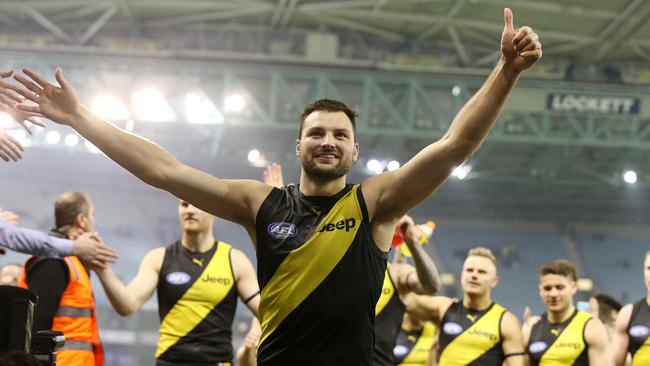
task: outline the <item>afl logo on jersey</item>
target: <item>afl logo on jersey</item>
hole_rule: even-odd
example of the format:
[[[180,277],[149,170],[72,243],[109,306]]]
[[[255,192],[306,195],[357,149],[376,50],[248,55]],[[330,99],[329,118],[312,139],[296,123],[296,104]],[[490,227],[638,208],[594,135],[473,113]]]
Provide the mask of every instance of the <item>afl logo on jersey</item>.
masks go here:
[[[645,337],[649,335],[650,333],[650,328],[647,327],[642,325],[635,325],[637,326],[632,326],[629,330],[629,332],[630,336],[635,337]]]
[[[173,273],[169,273],[166,277],[166,281],[171,284],[176,285],[182,285],[188,283],[191,279],[190,275],[186,273],[182,272],[171,272]]]
[[[409,353],[409,349],[406,346],[402,345],[396,345],[393,350],[393,354],[397,357],[401,357],[400,358],[408,354]]]
[[[529,347],[529,352],[532,353],[539,353],[545,351],[548,347],[548,346],[545,342],[539,341],[535,342],[533,342]]]
[[[290,238],[296,236],[298,230],[295,224],[283,222],[274,222],[268,226],[268,231],[269,235],[275,238],[280,239],[285,239]]]
[[[463,328],[459,324],[452,322],[448,322],[443,325],[443,330],[446,334],[453,335],[457,335],[463,332]]]

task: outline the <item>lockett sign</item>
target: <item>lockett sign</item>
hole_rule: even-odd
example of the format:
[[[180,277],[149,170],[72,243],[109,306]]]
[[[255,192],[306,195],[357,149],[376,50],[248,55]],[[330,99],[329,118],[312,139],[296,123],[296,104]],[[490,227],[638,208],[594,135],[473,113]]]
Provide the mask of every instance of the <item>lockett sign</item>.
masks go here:
[[[636,98],[626,97],[598,96],[574,94],[549,94],[547,98],[547,108],[554,111],[588,113],[616,114],[623,115],[634,115],[639,114],[640,108],[640,99]]]

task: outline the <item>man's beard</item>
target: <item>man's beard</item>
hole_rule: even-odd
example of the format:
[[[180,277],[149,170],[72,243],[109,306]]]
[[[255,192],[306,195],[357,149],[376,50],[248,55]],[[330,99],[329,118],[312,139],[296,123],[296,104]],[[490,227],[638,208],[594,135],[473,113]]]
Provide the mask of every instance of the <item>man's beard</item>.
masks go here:
[[[339,160],[339,164],[333,169],[323,169],[318,167],[313,158],[311,160],[301,159],[303,169],[305,172],[312,180],[320,182],[328,182],[339,178],[347,174],[351,170],[352,163],[350,162]]]

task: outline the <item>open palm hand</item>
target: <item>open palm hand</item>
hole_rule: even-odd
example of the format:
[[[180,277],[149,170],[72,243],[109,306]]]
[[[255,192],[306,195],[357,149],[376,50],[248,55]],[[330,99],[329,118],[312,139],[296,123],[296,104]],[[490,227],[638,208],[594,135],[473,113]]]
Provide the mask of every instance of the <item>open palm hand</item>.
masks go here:
[[[35,72],[29,69],[22,69],[29,79],[21,75],[14,75],[15,79],[24,86],[11,88],[24,97],[37,105],[28,105],[22,104],[18,106],[19,109],[26,112],[39,114],[55,122],[62,124],[69,124],[82,109],[79,98],[76,92],[63,76],[63,71],[59,67],[56,71],[55,76],[59,86],[56,86],[48,82],[41,76]]]

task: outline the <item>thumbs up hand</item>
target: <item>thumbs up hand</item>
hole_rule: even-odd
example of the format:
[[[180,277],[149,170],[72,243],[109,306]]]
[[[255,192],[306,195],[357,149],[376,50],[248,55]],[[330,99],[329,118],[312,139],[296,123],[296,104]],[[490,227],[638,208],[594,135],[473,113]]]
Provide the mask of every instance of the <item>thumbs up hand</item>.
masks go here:
[[[502,55],[506,63],[515,69],[515,71],[520,72],[530,67],[538,61],[542,56],[542,47],[537,34],[528,26],[524,26],[520,28],[514,28],[513,13],[509,8],[504,8],[504,27],[501,40],[501,47]]]

